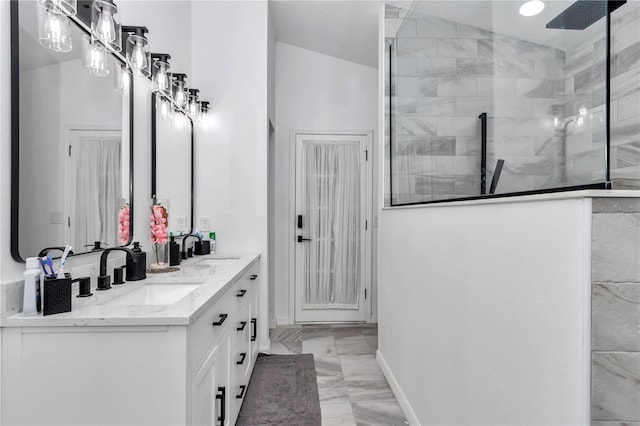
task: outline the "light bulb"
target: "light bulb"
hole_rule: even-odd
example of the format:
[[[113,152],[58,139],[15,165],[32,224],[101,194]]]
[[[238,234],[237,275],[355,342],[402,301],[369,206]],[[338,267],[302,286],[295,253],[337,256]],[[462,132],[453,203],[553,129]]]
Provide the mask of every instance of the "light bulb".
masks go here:
[[[160,97],[159,98],[159,103],[158,105],[159,115],[161,119],[166,120],[171,119],[171,107],[170,103],[166,100]]]
[[[96,27],[97,32],[99,37],[104,41],[108,43],[114,41],[116,37],[116,33],[115,26],[111,12],[105,9],[103,9],[98,23]]]
[[[157,75],[156,78],[156,82],[159,90],[165,91],[168,87],[169,81],[168,83],[168,78],[167,74],[163,69],[159,70]]]
[[[88,35],[83,37],[83,63],[84,67],[91,75],[99,77],[104,77],[109,74],[108,63],[108,55],[106,49],[100,44],[92,44]]]
[[[137,41],[133,48],[131,58],[131,62],[133,66],[139,70],[144,70],[147,66],[147,60],[143,45]]]
[[[181,107],[185,105],[186,101],[186,97],[184,89],[179,87],[176,92],[175,97],[175,101],[177,105]]]

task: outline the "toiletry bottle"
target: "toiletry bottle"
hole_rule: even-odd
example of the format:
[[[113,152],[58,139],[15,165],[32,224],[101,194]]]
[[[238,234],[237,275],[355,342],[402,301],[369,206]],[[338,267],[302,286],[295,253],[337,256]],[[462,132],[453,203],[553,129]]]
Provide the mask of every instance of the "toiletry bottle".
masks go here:
[[[216,250],[216,234],[215,232],[211,232],[209,233],[210,243],[210,252],[211,254],[215,254]]]
[[[170,236],[169,251],[169,265],[171,266],[175,266],[180,264],[180,245],[175,241],[175,237],[171,234]]]
[[[23,275],[25,280],[24,285],[23,314],[27,316],[35,315],[41,311],[40,275],[41,271],[39,265],[39,261],[37,257],[26,258],[26,269]]]

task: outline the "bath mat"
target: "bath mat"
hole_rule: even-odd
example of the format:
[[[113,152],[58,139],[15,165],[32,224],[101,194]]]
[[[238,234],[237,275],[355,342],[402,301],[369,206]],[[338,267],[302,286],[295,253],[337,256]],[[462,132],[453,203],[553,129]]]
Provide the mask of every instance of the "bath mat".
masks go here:
[[[322,424],[314,360],[312,354],[290,355],[269,355],[259,354],[237,421],[236,426],[296,425],[314,426]]]

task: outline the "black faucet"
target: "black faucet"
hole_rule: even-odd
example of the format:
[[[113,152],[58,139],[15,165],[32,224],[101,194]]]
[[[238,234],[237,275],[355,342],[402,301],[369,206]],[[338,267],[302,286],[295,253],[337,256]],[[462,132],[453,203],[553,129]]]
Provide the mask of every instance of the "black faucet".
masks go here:
[[[52,246],[54,247],[48,247],[43,249],[39,252],[38,257],[43,257],[47,255],[51,250],[58,250],[64,253],[66,247],[56,246]],[[73,251],[71,249],[68,254],[71,255],[73,255]]]
[[[127,279],[129,279],[129,269],[131,266],[131,270],[135,270],[136,258],[135,253],[131,249],[124,247],[115,247],[111,248],[104,249],[100,257],[100,261],[99,274],[97,281],[97,290],[107,290],[111,288],[111,277],[107,273],[107,258],[110,252],[115,251],[124,251],[127,256]]]
[[[185,245],[186,241],[189,237],[197,238],[200,243],[202,242],[202,238],[198,235],[192,233],[190,234],[184,235],[182,241],[182,259],[187,259],[187,257],[192,257],[192,253],[193,253],[192,249],[190,248],[188,253],[185,249],[186,243]]]

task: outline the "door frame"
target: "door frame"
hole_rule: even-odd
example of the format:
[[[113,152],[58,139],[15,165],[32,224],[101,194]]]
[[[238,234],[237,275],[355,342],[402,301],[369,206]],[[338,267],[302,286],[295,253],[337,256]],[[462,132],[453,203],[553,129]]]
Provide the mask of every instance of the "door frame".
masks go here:
[[[356,131],[334,130],[309,130],[291,129],[289,137],[289,208],[287,232],[288,246],[288,259],[289,269],[288,274],[289,322],[296,325],[295,311],[296,288],[295,281],[295,240],[296,230],[295,226],[296,210],[296,140],[299,135],[332,135],[361,136],[365,137],[365,147],[368,157],[364,168],[366,185],[365,194],[365,208],[364,217],[368,225],[365,234],[364,260],[365,264],[365,272],[362,282],[368,296],[363,300],[364,316],[365,323],[372,322],[371,314],[372,310],[372,292],[371,288],[372,278],[372,234],[373,224],[372,220],[373,180],[373,130]]]

